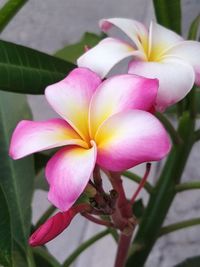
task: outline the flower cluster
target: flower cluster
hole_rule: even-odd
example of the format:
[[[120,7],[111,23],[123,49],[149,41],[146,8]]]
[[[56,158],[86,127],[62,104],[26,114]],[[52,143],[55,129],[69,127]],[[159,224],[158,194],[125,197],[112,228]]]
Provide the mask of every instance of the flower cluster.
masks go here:
[[[75,203],[92,179],[95,167],[98,166],[106,172],[118,173],[144,162],[157,161],[165,157],[169,151],[171,146],[167,132],[159,121],[153,114],[154,109],[161,111],[180,100],[189,92],[195,81],[200,84],[200,67],[196,56],[200,51],[199,43],[192,41],[185,41],[175,33],[155,23],[151,23],[149,31],[141,23],[126,19],[108,19],[100,21],[101,29],[107,31],[114,25],[124,31],[132,40],[132,44],[128,44],[117,39],[111,38],[106,38],[95,47],[89,50],[78,59],[78,68],[74,69],[65,79],[46,88],[45,93],[46,99],[60,117],[41,122],[27,121],[21,121],[17,126],[12,136],[9,155],[14,159],[18,159],[33,153],[47,149],[60,148],[47,163],[45,174],[50,187],[48,198],[61,211],[41,226],[30,238],[30,245],[34,246],[43,244],[49,241],[65,229],[77,213],[81,212],[88,213],[92,211],[90,205],[83,204],[79,205]],[[124,58],[132,55],[132,60],[129,65],[128,74],[117,75],[101,81],[114,65]],[[111,197],[106,198],[104,193],[103,201],[107,203],[113,208]]]

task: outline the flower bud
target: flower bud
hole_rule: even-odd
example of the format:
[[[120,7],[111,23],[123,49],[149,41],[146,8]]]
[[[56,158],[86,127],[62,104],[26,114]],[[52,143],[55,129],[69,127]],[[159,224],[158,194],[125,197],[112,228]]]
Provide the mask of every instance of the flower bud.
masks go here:
[[[50,218],[43,224],[30,236],[29,240],[29,244],[32,246],[39,246],[44,244],[52,240],[53,239],[66,229],[66,228],[71,222],[71,221],[76,214],[76,212],[72,209],[71,209],[67,211],[62,213],[63,212],[60,212],[56,214],[52,217]]]

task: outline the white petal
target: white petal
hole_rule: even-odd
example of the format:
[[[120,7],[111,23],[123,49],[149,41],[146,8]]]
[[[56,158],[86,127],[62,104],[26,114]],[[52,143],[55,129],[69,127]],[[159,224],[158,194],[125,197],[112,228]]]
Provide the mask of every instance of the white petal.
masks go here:
[[[167,51],[166,56],[172,56],[177,57],[185,61],[193,66],[195,73],[195,81],[197,85],[200,85],[200,43],[196,41],[184,41],[174,46],[169,50]]]
[[[90,49],[80,57],[77,61],[78,66],[81,67],[86,67],[97,73],[102,77],[105,77],[112,68],[119,62],[125,58],[129,57],[133,55],[139,56],[141,57],[142,56],[139,51],[134,50],[134,48],[128,44],[117,39],[111,38],[107,38],[103,40],[97,45],[91,49]]]
[[[136,47],[142,51],[145,51],[147,48],[148,36],[148,32],[145,26],[141,23],[135,20],[123,18],[112,18],[108,19],[102,19],[99,24],[100,24],[101,29],[106,32],[113,26],[115,26],[120,29],[135,43]]]
[[[149,32],[149,48],[148,55],[149,61],[155,61],[155,59],[159,58],[164,52],[176,44],[182,42],[183,40],[183,38],[181,36],[174,32],[154,22],[151,22]]]
[[[149,78],[157,78],[159,81],[159,86],[157,98],[156,103],[156,109],[160,111],[164,111],[168,107],[184,98],[191,89],[194,83],[194,71],[192,67],[188,64],[181,60],[174,58],[167,58],[161,62],[150,62],[132,61],[129,67],[129,73],[137,74]]]

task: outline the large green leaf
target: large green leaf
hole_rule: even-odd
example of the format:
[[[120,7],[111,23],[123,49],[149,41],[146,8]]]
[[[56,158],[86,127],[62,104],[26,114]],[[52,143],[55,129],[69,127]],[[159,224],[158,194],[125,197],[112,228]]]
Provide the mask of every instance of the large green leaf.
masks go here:
[[[10,267],[12,263],[12,237],[10,220],[10,216],[8,208],[8,204],[1,186],[0,187],[0,266],[1,264],[6,267]]]
[[[82,37],[80,41],[77,43],[70,45],[65,46],[64,48],[56,52],[55,55],[56,56],[59,58],[64,59],[70,62],[75,63],[76,63],[77,58],[81,56],[84,52],[85,48],[86,47],[90,48],[94,46],[101,40],[105,37],[105,34],[98,35],[93,33],[87,32],[82,36]]]
[[[200,256],[195,256],[197,257],[192,257],[185,260],[177,265],[173,266],[176,267],[199,267],[200,265]]]
[[[155,12],[158,23],[180,34],[181,32],[181,1],[179,0],[153,0]]]
[[[193,40],[198,40],[198,34],[200,23],[200,13],[193,21],[191,24],[188,35],[188,39]]]
[[[135,201],[132,207],[133,213],[139,221],[140,218],[141,219],[144,213],[145,209],[142,199],[139,199]]]
[[[61,263],[60,265],[55,258],[50,254],[49,254],[47,250],[41,247],[37,248],[35,248],[33,249],[33,253],[35,261],[37,267],[61,267]]]
[[[10,93],[0,92],[0,165],[0,184],[6,196],[11,217],[11,224],[13,240],[15,240],[18,245],[24,251],[25,255],[27,251],[27,239],[30,230],[31,212],[31,202],[34,184],[34,164],[32,156],[24,159],[16,161],[9,158],[8,154],[10,137],[18,121],[22,119],[27,119],[31,117],[31,115],[26,100],[25,96]]]
[[[42,190],[47,191],[49,190],[49,186],[47,181],[45,177],[45,170],[44,168],[40,170],[37,174],[35,178],[35,189],[39,189]]]
[[[71,70],[76,66],[73,64],[38,51],[19,45],[1,40],[0,43],[0,89],[2,90],[20,93],[33,94],[43,94],[46,86],[50,84],[54,83],[64,78],[68,73]]]

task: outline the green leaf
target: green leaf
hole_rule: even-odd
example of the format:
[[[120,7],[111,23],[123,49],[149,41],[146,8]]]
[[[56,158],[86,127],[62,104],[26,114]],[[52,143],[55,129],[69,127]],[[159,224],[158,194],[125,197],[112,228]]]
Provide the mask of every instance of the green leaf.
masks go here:
[[[8,204],[1,186],[0,187],[0,264],[1,264],[6,267],[10,267],[12,263],[12,237],[10,220],[10,216],[8,208]]]
[[[35,248],[32,250],[33,252],[34,257],[36,265],[36,266],[41,267],[61,267],[61,264],[49,253],[48,252],[45,248],[39,247],[40,248]]]
[[[36,175],[35,180],[35,189],[39,189],[42,190],[47,191],[49,190],[49,186],[47,181],[45,177],[45,169],[43,169]]]
[[[3,30],[10,21],[15,15],[18,11],[27,1],[28,0],[9,0],[0,10],[0,33]]]
[[[76,66],[73,64],[38,51],[20,45],[0,40],[0,74],[1,78],[0,83],[0,89],[6,91],[29,94],[43,94],[46,86],[50,84],[54,83],[64,78],[68,73],[71,70]]]
[[[200,114],[200,87],[197,87],[197,86],[192,90],[195,90],[195,102],[194,105],[195,103],[195,108],[198,115]]]
[[[17,241],[13,239],[13,266],[11,267],[19,267],[17,266],[24,267],[28,267],[26,266],[32,267],[36,267],[33,261],[32,256],[30,253],[30,249],[28,248],[25,252],[24,250],[21,246]]]
[[[198,33],[200,22],[200,13],[193,21],[190,27],[188,35],[188,39],[191,40],[198,40]]]
[[[185,260],[177,265],[173,266],[176,267],[196,267],[200,266],[200,256],[194,256],[196,257],[192,257]]]
[[[51,156],[52,154],[53,156],[53,153],[49,154],[51,153],[48,154],[44,153],[37,153],[35,154],[34,155],[34,160],[35,170],[36,174],[40,172],[46,165]]]
[[[34,182],[34,164],[32,156],[21,160],[15,161],[9,158],[8,154],[10,138],[14,128],[19,120],[31,118],[31,114],[24,96],[4,92],[0,92],[0,165],[0,184],[5,194],[8,203],[11,220],[12,237],[26,254],[27,250],[27,239],[30,231],[31,213],[31,204]]]
[[[154,5],[155,13],[158,23],[178,33],[179,34],[181,34],[181,1],[179,0],[153,0]]]
[[[76,63],[77,58],[81,56],[84,52],[86,46],[88,46],[90,48],[94,46],[106,36],[104,34],[98,35],[93,33],[87,32],[82,36],[82,37],[80,41],[77,43],[70,45],[68,45],[62,49],[56,52],[55,55],[56,56],[59,58],[64,59],[70,62],[75,63]]]
[[[136,217],[138,219],[139,219],[143,216],[145,208],[143,203],[142,199],[138,199],[140,200],[135,201],[132,207],[133,213]]]

